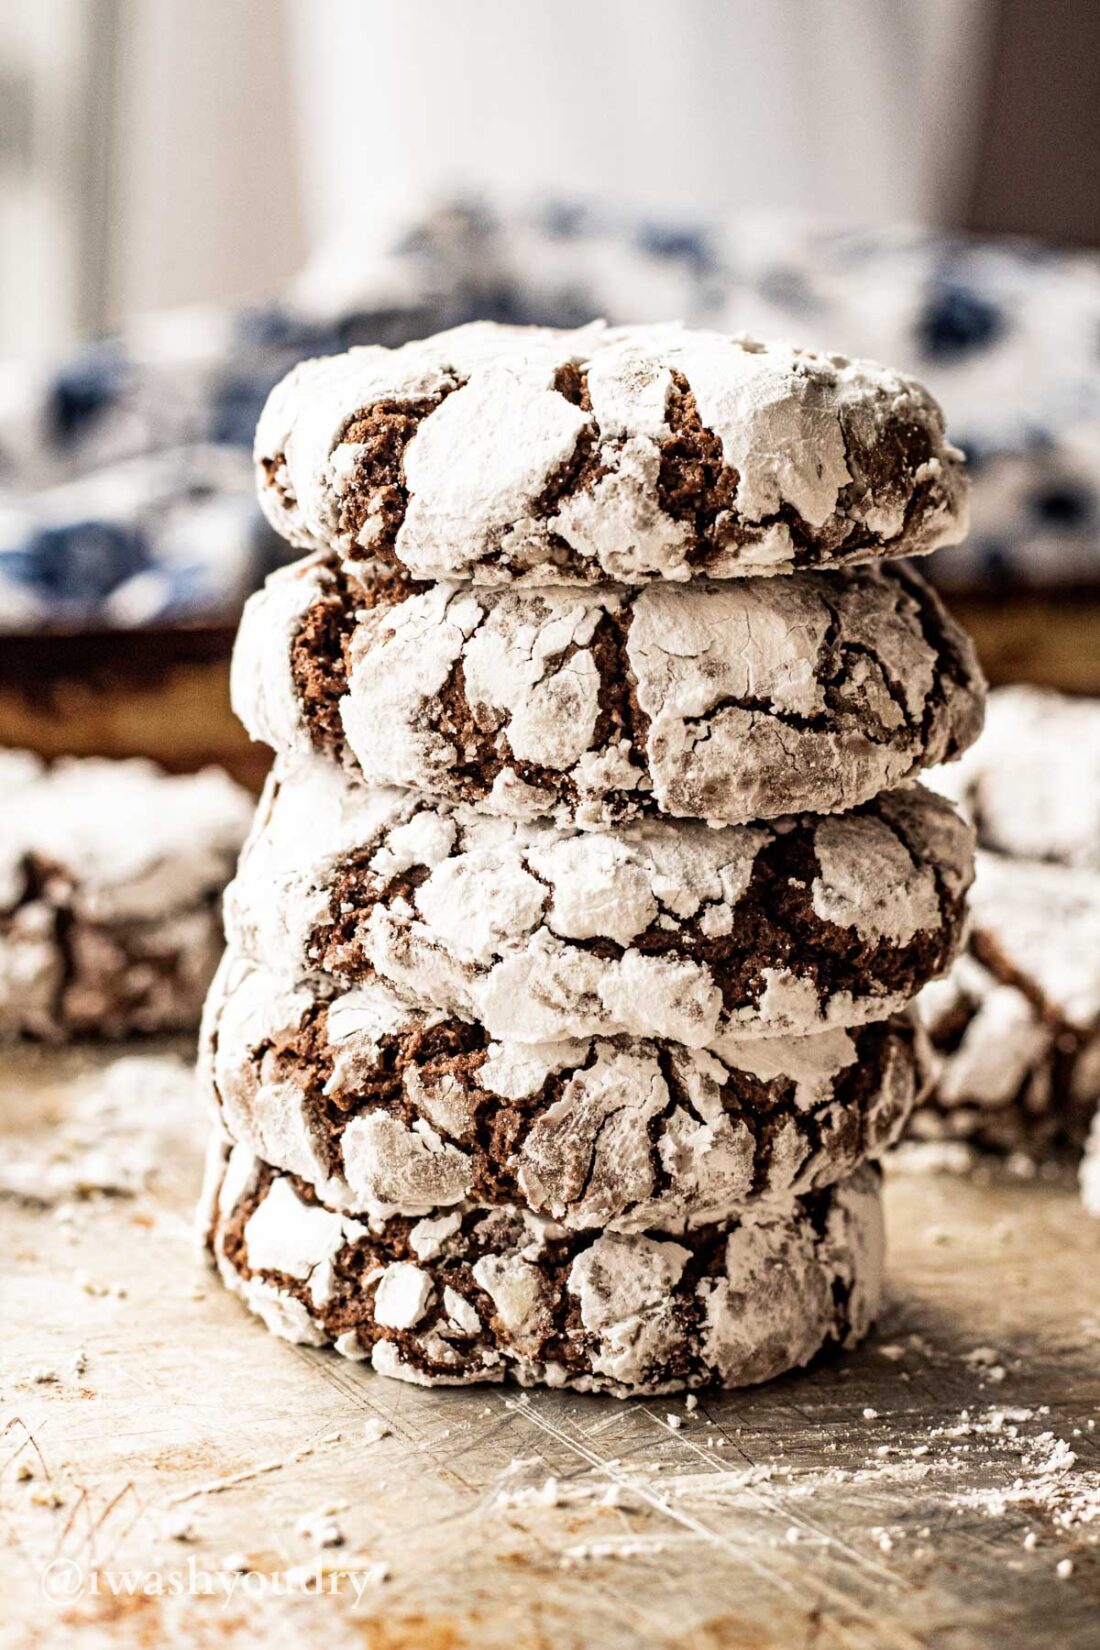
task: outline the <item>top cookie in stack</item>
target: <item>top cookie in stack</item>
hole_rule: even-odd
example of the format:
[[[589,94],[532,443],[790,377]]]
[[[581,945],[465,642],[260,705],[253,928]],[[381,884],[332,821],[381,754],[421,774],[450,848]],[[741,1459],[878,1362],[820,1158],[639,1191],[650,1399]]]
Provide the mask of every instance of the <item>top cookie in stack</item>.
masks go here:
[[[915,380],[875,365],[676,326],[606,328],[600,322],[574,332],[475,323],[395,350],[368,348],[302,364],[275,389],[259,422],[256,447],[262,501],[273,525],[296,546],[399,567],[415,579],[469,580],[483,584],[722,579],[847,565],[928,552],[966,535],[963,455],[946,441],[940,408]]]
[[[257,431],[258,484],[270,519],[311,557],[275,576],[247,608],[233,664],[234,706],[279,756],[226,908],[231,950],[209,1002],[203,1067],[227,1137],[214,1162],[208,1236],[223,1275],[273,1327],[422,1382],[513,1378],[624,1392],[760,1380],[863,1333],[875,1313],[882,1268],[875,1158],[895,1139],[924,1080],[922,1041],[896,1012],[956,954],[972,865],[972,837],[949,803],[908,781],[966,749],[980,729],[984,688],[971,646],[918,575],[892,562],[962,538],[966,480],[935,403],[914,381],[869,364],[673,327],[546,331],[478,324],[421,343],[302,364],[273,393]]]

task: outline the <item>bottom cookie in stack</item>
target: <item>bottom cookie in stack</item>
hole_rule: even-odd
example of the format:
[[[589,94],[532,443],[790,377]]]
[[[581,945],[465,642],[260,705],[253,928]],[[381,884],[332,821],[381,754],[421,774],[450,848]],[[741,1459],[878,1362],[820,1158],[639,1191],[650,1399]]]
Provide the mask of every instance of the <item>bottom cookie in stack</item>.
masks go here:
[[[807,1363],[827,1346],[851,1346],[868,1331],[878,1310],[882,1284],[883,1232],[878,1169],[868,1164],[840,1184],[799,1198],[755,1204],[735,1218],[698,1226],[687,1232],[575,1232],[515,1205],[481,1206],[466,1202],[418,1219],[361,1220],[326,1207],[305,1180],[274,1169],[219,1134],[212,1141],[203,1216],[206,1241],[224,1282],[277,1334],[292,1341],[328,1346],[385,1374],[428,1386],[504,1380],[627,1395],[759,1383]]]

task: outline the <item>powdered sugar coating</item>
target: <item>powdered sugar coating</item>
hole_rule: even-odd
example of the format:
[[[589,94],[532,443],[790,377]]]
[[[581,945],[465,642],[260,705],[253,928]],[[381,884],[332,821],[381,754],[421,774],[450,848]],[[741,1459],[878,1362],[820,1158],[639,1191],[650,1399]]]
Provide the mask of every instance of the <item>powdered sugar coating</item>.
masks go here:
[[[723,1218],[747,1204],[797,1195],[835,1183],[896,1140],[925,1081],[927,1053],[907,1022],[798,1038],[723,1042],[708,1051],[626,1037],[524,1045],[494,1042],[480,1029],[410,1006],[377,978],[343,993],[323,979],[291,984],[228,953],[209,998],[200,1062],[201,1082],[229,1135],[275,1167],[301,1176],[330,1207],[375,1219],[426,1214],[467,1202],[519,1202],[572,1230],[678,1230]]]
[[[626,1033],[705,1047],[724,1035],[778,1036],[864,1023],[898,1011],[922,982],[944,968],[954,951],[971,871],[971,835],[946,801],[915,787],[887,793],[857,812],[824,822],[811,816],[769,825],[709,829],[699,822],[651,820],[614,831],[577,832],[542,823],[519,823],[419,800],[412,793],[363,788],[328,763],[313,759],[281,769],[272,777],[226,904],[227,932],[244,955],[295,978],[319,968],[351,983],[377,971],[411,999],[484,1024],[492,1037],[525,1043]],[[816,852],[824,825],[828,852]]]
[[[1018,684],[991,693],[986,730],[957,766],[929,775],[936,788],[957,799],[987,852],[980,853],[972,901],[974,917],[968,949],[947,979],[925,990],[918,1009],[942,1052],[942,1076],[913,1122],[913,1133],[968,1139],[996,1149],[1022,1151],[1039,1160],[1066,1143],[1080,1146],[1100,1097],[1100,702]]]
[[[233,705],[251,734],[285,752],[317,747],[341,758],[371,783],[402,785],[509,816],[599,827],[654,813],[739,824],[805,809],[827,813],[852,807],[967,748],[981,727],[983,685],[972,647],[927,586],[911,571],[875,568],[773,581],[747,580],[669,585],[483,590],[443,583],[404,596],[396,581],[363,609],[359,588],[314,558],[275,574],[246,607],[234,658]],[[342,640],[323,702],[295,676],[294,640],[320,611],[332,619]],[[325,683],[326,661],[316,658],[310,676]]]
[[[346,1356],[369,1359],[376,1371],[427,1385],[509,1380],[619,1394],[753,1384],[809,1362],[826,1344],[852,1345],[868,1332],[881,1296],[883,1237],[877,1173],[866,1167],[840,1186],[777,1206],[761,1206],[735,1221],[703,1227],[679,1239],[653,1233],[577,1235],[517,1209],[464,1209],[428,1259],[414,1258],[408,1221],[382,1222],[369,1231],[309,1200],[299,1187],[237,1146],[229,1152],[224,1173],[234,1192],[214,1190],[207,1203],[207,1240],[225,1284],[283,1338],[333,1345]],[[276,1220],[263,1212],[277,1198]]]
[[[1053,1021],[1087,1034],[1100,1026],[1100,875],[1086,870],[1009,859],[982,852],[971,897],[972,929],[980,953],[1027,983]]]
[[[169,776],[142,760],[66,759],[48,767],[26,753],[8,752],[0,769],[6,795],[0,832],[0,1033],[56,1037],[91,1031],[102,1036],[194,1026],[222,944],[217,899],[230,874],[251,817],[251,801],[245,792],[217,769],[186,777]]]
[[[1024,1151],[1042,1157],[1062,1134],[1065,1115],[1064,1098],[1056,1081],[1057,1035],[1021,991],[1000,982],[972,956],[960,957],[948,977],[925,988],[917,1000],[917,1011],[940,1052],[937,1080],[926,1102],[911,1119],[910,1132],[914,1138],[970,1141],[1000,1151]]]
[[[259,422],[255,450],[261,501],[273,525],[298,546],[397,562],[421,579],[471,578],[478,583],[685,580],[701,572],[724,578],[926,552],[966,536],[966,498],[961,454],[945,440],[940,408],[916,381],[873,364],[672,325],[608,328],[597,322],[572,333],[478,322],[393,350],[373,346],[298,366],[272,393]]]

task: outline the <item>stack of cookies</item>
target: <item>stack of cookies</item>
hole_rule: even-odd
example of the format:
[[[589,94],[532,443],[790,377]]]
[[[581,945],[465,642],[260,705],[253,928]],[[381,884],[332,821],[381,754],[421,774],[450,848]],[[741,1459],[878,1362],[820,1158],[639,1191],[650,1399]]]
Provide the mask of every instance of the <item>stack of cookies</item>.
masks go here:
[[[278,756],[226,907],[229,950],[209,999],[201,1065],[220,1118],[205,1207],[207,1239],[225,1281],[275,1330],[425,1384],[512,1379],[621,1393],[760,1381],[865,1334],[879,1303],[883,1247],[877,1158],[897,1136],[924,1084],[921,1044],[905,1005],[955,957],[972,868],[972,835],[947,800],[911,782],[924,767],[957,756],[979,732],[984,688],[969,644],[925,583],[893,560],[958,540],[965,530],[965,478],[934,401],[912,380],[874,366],[673,327],[539,331],[478,324],[398,349],[367,348],[301,366],[273,392],[257,432],[260,493],[272,522],[310,557],[276,575],[245,611],[233,667],[237,714]]]

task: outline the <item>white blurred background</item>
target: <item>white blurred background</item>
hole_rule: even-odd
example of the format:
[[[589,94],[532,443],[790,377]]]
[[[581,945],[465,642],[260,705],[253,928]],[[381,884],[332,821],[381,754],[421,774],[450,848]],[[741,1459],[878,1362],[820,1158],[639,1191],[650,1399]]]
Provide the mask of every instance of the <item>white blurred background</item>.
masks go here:
[[[1094,243],[1100,233],[1092,168],[1051,181],[1046,154],[1093,153],[1066,124],[1097,119],[1094,82],[1100,8],[1093,0],[549,0],[414,0],[2,0],[0,13],[0,355],[35,356],[152,307],[270,293],[310,260],[367,248],[391,213],[457,184],[517,192],[579,191],[682,212],[769,208],[856,222],[895,220],[1044,233],[1058,240]]]

